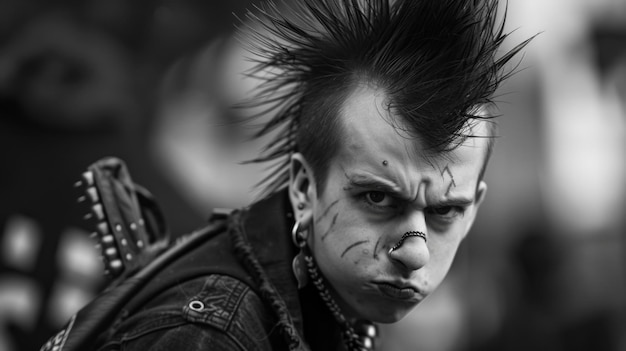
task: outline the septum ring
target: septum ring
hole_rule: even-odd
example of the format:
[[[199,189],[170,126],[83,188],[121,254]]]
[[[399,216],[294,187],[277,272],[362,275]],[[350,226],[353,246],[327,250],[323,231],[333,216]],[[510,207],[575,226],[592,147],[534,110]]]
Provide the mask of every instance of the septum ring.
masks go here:
[[[405,239],[409,237],[418,237],[422,238],[425,242],[426,243],[427,242],[427,238],[425,233],[418,231],[409,231],[405,233],[404,233],[399,241],[393,247],[389,249],[388,254],[390,254],[395,250],[401,247]]]

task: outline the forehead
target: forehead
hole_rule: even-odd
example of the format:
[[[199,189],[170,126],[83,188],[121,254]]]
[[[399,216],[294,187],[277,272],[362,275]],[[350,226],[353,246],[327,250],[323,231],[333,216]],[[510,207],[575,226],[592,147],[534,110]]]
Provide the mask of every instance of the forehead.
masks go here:
[[[487,142],[486,138],[468,138],[460,147],[445,155],[427,157],[419,139],[413,136],[416,133],[408,133],[403,119],[388,109],[385,91],[371,86],[362,85],[356,88],[343,104],[339,114],[343,129],[341,144],[335,163],[346,171],[362,172],[378,177],[384,177],[412,191],[416,191],[420,184],[427,183],[433,190],[444,185],[441,180],[447,177],[444,173],[450,172],[458,187],[475,188],[486,153]],[[475,135],[487,135],[486,123],[482,122],[473,126],[472,131]]]

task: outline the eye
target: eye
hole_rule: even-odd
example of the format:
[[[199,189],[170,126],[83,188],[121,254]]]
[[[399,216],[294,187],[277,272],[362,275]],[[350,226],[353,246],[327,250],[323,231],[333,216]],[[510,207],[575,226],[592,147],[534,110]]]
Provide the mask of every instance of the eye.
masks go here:
[[[452,206],[443,206],[441,207],[431,208],[431,213],[439,215],[445,215],[451,212],[452,210]]]
[[[378,191],[371,191],[364,194],[366,202],[371,205],[378,207],[393,207],[395,203],[393,198],[384,192]]]
[[[440,218],[449,220],[454,218],[460,215],[463,215],[465,208],[458,206],[440,206],[436,207],[430,207],[426,208],[426,213],[436,216]]]
[[[374,191],[372,192],[368,192],[366,195],[368,199],[372,202],[377,204],[380,203],[385,200],[386,194],[382,192]]]

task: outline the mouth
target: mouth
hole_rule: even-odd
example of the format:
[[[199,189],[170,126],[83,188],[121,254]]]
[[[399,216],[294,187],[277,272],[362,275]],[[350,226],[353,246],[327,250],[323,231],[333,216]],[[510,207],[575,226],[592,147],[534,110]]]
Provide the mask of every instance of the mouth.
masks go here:
[[[399,286],[395,284],[380,282],[382,283],[376,283],[379,291],[384,295],[388,297],[396,300],[407,301],[418,301],[422,299],[422,295],[420,294],[418,290],[410,286]]]

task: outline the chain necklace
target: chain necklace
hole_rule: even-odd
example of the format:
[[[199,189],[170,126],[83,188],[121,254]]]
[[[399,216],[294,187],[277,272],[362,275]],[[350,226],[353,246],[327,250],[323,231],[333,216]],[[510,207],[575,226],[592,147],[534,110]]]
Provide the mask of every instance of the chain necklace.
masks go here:
[[[360,320],[353,323],[348,321],[324,284],[324,280],[318,269],[313,257],[308,254],[304,257],[309,275],[321,298],[329,309],[334,317],[341,327],[344,344],[348,351],[375,351],[374,339],[377,337],[377,330],[376,325],[369,321]]]

